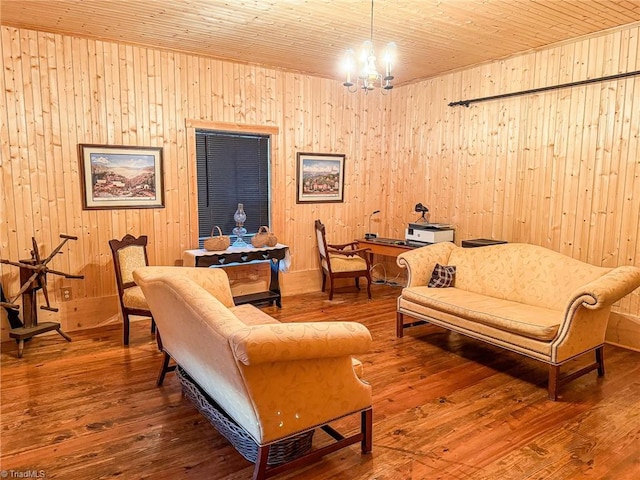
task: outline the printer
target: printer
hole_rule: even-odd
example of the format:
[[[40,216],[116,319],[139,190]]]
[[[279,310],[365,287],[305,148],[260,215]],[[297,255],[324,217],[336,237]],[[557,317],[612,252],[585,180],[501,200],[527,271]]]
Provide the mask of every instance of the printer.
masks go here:
[[[405,231],[405,236],[407,244],[413,246],[422,246],[435,243],[444,242],[454,242],[454,230],[451,225],[438,223],[409,223],[408,227]]]
[[[429,212],[428,208],[419,202],[415,207],[415,212],[421,212],[421,216],[415,223],[409,223],[405,233],[405,237],[407,245],[417,247],[440,242],[454,242],[454,230],[451,224],[434,223],[430,223],[425,215]]]

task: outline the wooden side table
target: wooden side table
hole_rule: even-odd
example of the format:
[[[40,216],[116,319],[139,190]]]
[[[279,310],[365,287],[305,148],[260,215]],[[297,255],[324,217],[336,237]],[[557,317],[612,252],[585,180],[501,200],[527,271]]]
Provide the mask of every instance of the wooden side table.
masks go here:
[[[232,297],[236,306],[249,303],[254,304],[268,302],[276,305],[281,308],[281,294],[279,282],[279,270],[288,268],[289,258],[288,246],[279,244],[274,247],[255,248],[249,247],[230,247],[224,251],[214,252],[201,249],[183,251],[183,265],[209,268],[230,266],[269,261],[271,271],[269,288],[267,291]],[[281,261],[285,262],[284,266]]]

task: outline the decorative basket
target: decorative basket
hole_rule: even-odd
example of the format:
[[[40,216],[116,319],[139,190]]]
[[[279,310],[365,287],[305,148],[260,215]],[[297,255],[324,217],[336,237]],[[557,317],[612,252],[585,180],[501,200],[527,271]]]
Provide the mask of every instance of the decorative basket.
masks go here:
[[[271,232],[267,226],[260,226],[258,232],[253,236],[252,241],[252,245],[257,248],[260,248],[266,246],[270,247],[274,247],[277,243],[277,237]]]
[[[211,233],[211,237],[205,239],[203,244],[205,249],[209,251],[219,251],[226,250],[230,245],[230,239],[228,236],[224,236],[219,226],[214,226]],[[218,236],[214,236],[215,229],[217,228]]]
[[[182,385],[183,394],[195,405],[199,412],[209,420],[220,434],[228,440],[244,458],[254,463],[256,462],[258,451],[258,445],[250,435],[230,417],[229,417],[215,401],[209,397],[179,365],[175,371]],[[315,430],[311,430],[279,441],[271,446],[268,458],[267,465],[276,465],[288,462],[308,452],[312,446],[313,435]]]

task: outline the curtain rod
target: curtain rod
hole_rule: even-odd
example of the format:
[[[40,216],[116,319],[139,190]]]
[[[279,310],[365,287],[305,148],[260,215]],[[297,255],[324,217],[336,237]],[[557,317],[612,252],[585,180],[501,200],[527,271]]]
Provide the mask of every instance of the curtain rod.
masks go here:
[[[539,88],[522,91],[479,98],[448,103],[448,106],[452,107],[457,106],[462,106],[469,107],[471,103],[475,103],[505,98],[522,95],[537,93],[557,89],[577,86],[600,82],[609,81],[632,76],[640,75],[640,71],[633,71],[609,76],[573,82],[559,85],[543,87]]]

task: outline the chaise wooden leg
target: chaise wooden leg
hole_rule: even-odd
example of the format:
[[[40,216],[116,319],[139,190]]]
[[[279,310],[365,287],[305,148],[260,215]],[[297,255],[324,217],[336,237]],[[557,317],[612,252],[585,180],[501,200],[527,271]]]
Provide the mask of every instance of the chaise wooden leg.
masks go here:
[[[334,287],[334,282],[332,276],[330,279],[330,287],[329,296],[329,300],[331,300],[333,299]]]
[[[262,480],[266,478],[267,463],[270,449],[270,445],[259,447],[256,460],[253,476],[253,480]]]
[[[161,336],[159,330],[156,330],[156,341],[158,350],[162,352],[163,350],[163,346]]]
[[[548,398],[553,401],[557,401],[558,390],[558,386],[560,367],[556,365],[549,365],[548,393]]]
[[[176,366],[169,366],[170,356],[167,352],[163,352],[163,360],[161,369],[157,378],[156,385],[161,386],[162,385],[167,372],[175,370]]]
[[[372,409],[368,409],[361,413],[361,431],[363,437],[361,443],[361,450],[363,454],[371,453],[372,449]]]
[[[262,480],[276,476],[283,472],[309,465],[323,457],[338,450],[357,443],[361,443],[362,454],[369,454],[372,450],[372,407],[361,412],[361,430],[356,434],[346,437],[328,424],[321,425],[320,428],[336,441],[312,449],[307,453],[285,463],[274,465],[268,465],[268,461],[270,450],[270,445],[259,446],[255,462],[255,466],[253,474],[253,480]]]
[[[604,347],[603,346],[596,348],[595,353],[598,376],[600,377],[604,376],[605,372],[604,359],[604,350],[603,352]]]
[[[326,275],[323,269],[322,274],[322,292],[325,292],[326,284]]]
[[[402,338],[404,329],[403,326],[404,322],[403,318],[403,314],[399,312],[397,312],[396,327],[396,334],[397,338]]]

